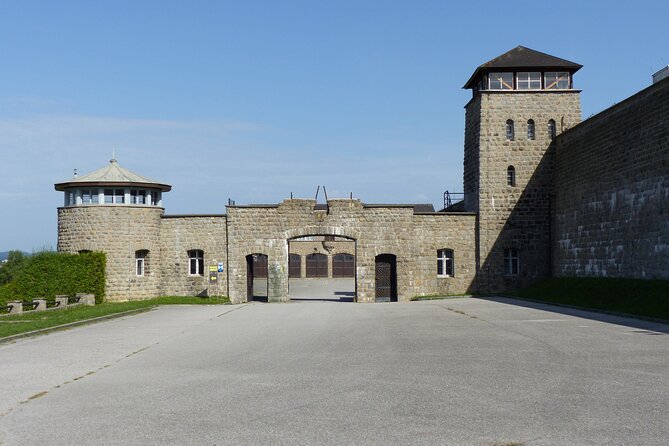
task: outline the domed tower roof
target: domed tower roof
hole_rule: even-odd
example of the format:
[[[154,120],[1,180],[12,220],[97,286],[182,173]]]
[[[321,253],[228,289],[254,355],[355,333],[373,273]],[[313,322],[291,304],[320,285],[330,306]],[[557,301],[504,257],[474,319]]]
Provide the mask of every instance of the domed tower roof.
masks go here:
[[[95,186],[117,186],[121,187],[125,186],[144,187],[155,189],[166,192],[171,190],[171,186],[139,175],[124,168],[119,165],[116,159],[111,159],[110,164],[89,174],[81,176],[77,176],[67,181],[54,184],[56,191],[63,191],[68,188],[76,187]]]

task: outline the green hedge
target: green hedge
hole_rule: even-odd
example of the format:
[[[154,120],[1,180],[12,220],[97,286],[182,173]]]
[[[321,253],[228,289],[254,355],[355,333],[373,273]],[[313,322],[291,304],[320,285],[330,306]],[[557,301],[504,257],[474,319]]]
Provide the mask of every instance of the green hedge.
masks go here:
[[[95,294],[96,303],[102,303],[105,293],[105,275],[106,255],[101,252],[93,252],[78,254],[50,252],[43,252],[31,256],[17,273],[12,281],[0,288],[0,305],[4,305],[6,301],[15,300],[29,301],[43,296],[52,301],[56,295],[62,294],[73,295],[77,293],[86,293]]]
[[[554,303],[627,314],[660,319],[669,320],[669,281],[661,280],[626,279],[616,278],[554,278],[543,280],[514,294],[520,297]]]

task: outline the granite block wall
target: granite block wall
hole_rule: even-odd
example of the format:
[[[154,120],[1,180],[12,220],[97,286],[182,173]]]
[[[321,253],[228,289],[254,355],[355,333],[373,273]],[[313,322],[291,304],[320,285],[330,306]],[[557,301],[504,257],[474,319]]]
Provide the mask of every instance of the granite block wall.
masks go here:
[[[665,79],[593,117],[558,137],[554,177],[555,195],[553,206],[554,244],[554,276],[582,276],[669,279],[669,79]]]

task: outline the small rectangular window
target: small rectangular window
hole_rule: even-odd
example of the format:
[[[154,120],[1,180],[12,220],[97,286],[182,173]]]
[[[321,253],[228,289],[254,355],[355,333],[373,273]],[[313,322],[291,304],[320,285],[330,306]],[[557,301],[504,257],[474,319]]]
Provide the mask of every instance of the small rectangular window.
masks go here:
[[[447,249],[441,249],[437,251],[438,258],[437,261],[437,275],[440,277],[454,277],[454,257],[453,250]]]
[[[544,76],[545,89],[570,89],[570,76],[568,72],[546,72]]]
[[[499,72],[495,73],[489,73],[489,89],[494,90],[514,90],[514,82],[513,78],[514,76],[512,72]]]
[[[541,72],[517,72],[517,90],[541,90]]]
[[[136,251],[135,260],[136,258],[136,275],[139,276],[143,276],[145,275],[146,263],[146,259],[148,254],[148,250],[138,250],[140,251]]]
[[[519,274],[519,253],[518,249],[512,248],[508,248],[504,250],[504,269],[505,275],[510,275],[514,276]]]
[[[202,250],[188,250],[189,262],[189,275],[200,275],[200,276],[204,275],[204,255]]]

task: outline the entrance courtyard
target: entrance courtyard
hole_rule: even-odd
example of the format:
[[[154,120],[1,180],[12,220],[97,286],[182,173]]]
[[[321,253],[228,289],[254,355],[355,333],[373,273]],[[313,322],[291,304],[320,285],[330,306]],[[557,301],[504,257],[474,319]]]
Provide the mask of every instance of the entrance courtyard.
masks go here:
[[[0,445],[184,444],[236,445],[243,444],[399,444],[494,445],[514,442],[525,445],[624,444],[664,445],[669,437],[669,325],[505,299],[460,298],[444,300],[353,305],[330,302],[257,303],[223,306],[170,306],[145,313],[0,345]]]

